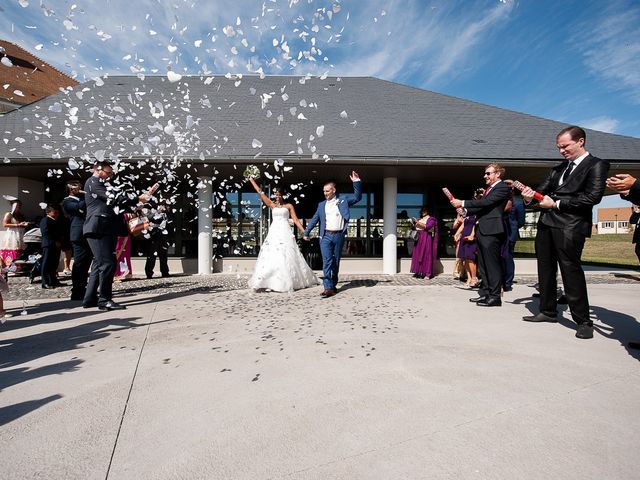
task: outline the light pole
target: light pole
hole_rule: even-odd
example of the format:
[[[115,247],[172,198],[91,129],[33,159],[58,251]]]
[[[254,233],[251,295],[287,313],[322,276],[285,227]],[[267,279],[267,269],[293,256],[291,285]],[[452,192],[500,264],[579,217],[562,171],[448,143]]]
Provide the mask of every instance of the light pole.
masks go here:
[[[615,228],[614,226],[615,230],[614,233],[617,234],[618,232],[617,233],[618,227],[617,214],[614,215],[615,219]]]

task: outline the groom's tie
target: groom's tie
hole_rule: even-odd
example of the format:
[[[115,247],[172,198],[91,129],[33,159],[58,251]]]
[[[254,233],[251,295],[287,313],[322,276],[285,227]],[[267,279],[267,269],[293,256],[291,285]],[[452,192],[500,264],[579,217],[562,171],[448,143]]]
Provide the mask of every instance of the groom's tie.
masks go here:
[[[562,176],[562,184],[564,184],[566,182],[572,171],[575,166],[575,164],[573,161],[569,161],[566,169]]]

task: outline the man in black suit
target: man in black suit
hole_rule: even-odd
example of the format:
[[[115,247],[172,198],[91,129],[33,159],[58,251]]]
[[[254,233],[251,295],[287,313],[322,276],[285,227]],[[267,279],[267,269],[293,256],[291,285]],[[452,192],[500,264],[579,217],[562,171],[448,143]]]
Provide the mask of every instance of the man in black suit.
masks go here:
[[[450,202],[456,208],[464,208],[466,215],[476,215],[477,219],[476,228],[477,241],[479,250],[479,268],[482,279],[482,284],[479,290],[479,296],[470,300],[480,306],[493,307],[502,305],[500,296],[503,277],[503,261],[501,255],[501,247],[506,241],[506,230],[503,218],[505,207],[511,195],[510,187],[501,180],[506,170],[496,162],[485,166],[484,176],[486,187],[482,198],[475,200],[461,200],[455,199]]]
[[[81,190],[81,182],[74,180],[67,183],[67,192],[68,196],[63,199],[62,203],[62,207],[65,213],[70,219],[69,234],[72,247],[73,255],[71,300],[77,300],[82,301],[85,295],[89,269],[93,257],[88,243],[83,234],[83,227],[86,216],[85,192]]]
[[[60,229],[58,218],[59,212],[55,207],[48,205],[45,210],[46,215],[40,222],[42,252],[41,279],[41,285],[43,289],[53,288],[64,285],[57,279],[57,270],[59,264],[62,240],[62,233]]]
[[[635,251],[640,261],[640,213],[637,208],[637,205],[640,204],[640,179],[637,179],[629,174],[618,174],[607,179],[606,183],[607,187],[619,193],[622,198],[634,204],[634,212],[630,219],[630,224],[635,223],[635,227],[632,241],[636,246]],[[628,347],[632,349],[640,349],[640,342],[629,342]]]
[[[148,218],[150,223],[149,233],[149,237],[147,248],[147,256],[145,264],[145,272],[148,279],[153,277],[156,261],[156,257],[159,258],[160,270],[162,278],[170,277],[168,262],[168,251],[171,245],[172,227],[167,215],[169,207],[164,204],[160,204],[156,210],[152,211]]]
[[[540,202],[541,212],[537,227],[535,243],[540,291],[539,314],[522,317],[527,322],[557,322],[557,269],[559,264],[566,297],[573,319],[577,325],[576,337],[582,339],[593,338],[593,324],[589,314],[589,306],[585,276],[581,263],[581,256],[586,238],[591,236],[593,206],[599,203],[604,193],[609,166],[609,162],[593,156],[585,149],[586,133],[581,127],[571,126],[560,131],[556,138],[557,148],[566,161],[553,168],[536,190],[545,197]],[[530,187],[522,191],[523,198],[529,203],[533,198],[534,192]]]
[[[86,208],[86,217],[83,227],[83,231],[94,257],[87,287],[83,302],[83,307],[88,308],[96,306],[101,310],[123,310],[124,306],[112,301],[112,287],[116,266],[115,246],[118,236],[128,236],[127,226],[122,215],[117,215],[112,206],[124,207],[134,207],[138,201],[142,202],[149,199],[150,194],[146,193],[137,197],[121,192],[117,192],[112,188],[108,191],[107,184],[114,174],[111,164],[106,161],[99,161],[94,166],[93,174],[86,182],[84,187]]]

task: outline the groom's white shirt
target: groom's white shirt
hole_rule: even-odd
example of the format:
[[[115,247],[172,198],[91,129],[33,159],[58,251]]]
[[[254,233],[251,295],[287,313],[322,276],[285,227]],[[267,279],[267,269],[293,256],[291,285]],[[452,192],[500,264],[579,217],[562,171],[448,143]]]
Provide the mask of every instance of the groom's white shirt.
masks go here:
[[[339,211],[338,204],[338,198],[334,197],[333,199],[326,201],[325,208],[325,217],[326,223],[325,230],[336,231],[341,231],[343,228],[343,224],[344,220],[342,216]]]

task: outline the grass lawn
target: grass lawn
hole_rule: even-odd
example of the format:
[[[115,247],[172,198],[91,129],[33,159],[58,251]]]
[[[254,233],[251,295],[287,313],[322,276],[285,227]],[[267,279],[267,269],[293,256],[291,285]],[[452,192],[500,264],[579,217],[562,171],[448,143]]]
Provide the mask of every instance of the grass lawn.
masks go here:
[[[595,234],[586,240],[582,258],[583,262],[595,264],[604,264],[631,267],[638,267],[639,263],[634,251],[634,247],[631,242],[632,234],[605,234],[599,235]],[[515,250],[517,255],[527,256],[535,254],[534,243],[534,238],[521,239],[517,242]]]

